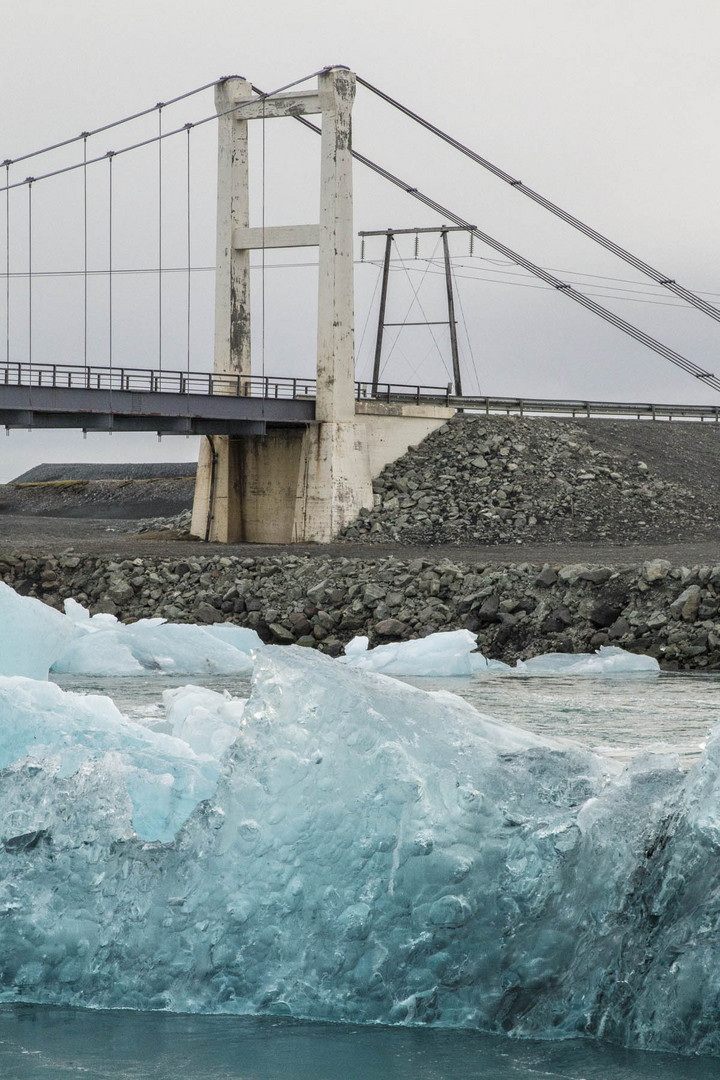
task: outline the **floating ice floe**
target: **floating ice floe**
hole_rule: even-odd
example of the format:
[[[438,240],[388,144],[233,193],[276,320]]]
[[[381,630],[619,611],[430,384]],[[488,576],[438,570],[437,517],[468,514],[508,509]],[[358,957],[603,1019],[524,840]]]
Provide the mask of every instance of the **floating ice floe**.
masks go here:
[[[72,622],[60,613],[37,599],[21,596],[5,583],[0,582],[0,675],[21,675],[36,679],[46,679],[50,667],[59,654],[65,650],[76,632]]]
[[[548,654],[517,662],[514,668],[500,661],[489,659],[476,650],[476,638],[469,630],[433,633],[424,638],[368,648],[369,640],[366,636],[355,637],[345,648],[345,656],[339,658],[340,662],[361,670],[408,677],[446,677],[478,674],[567,675],[659,674],[659,664],[655,658],[631,653],[618,647],[602,647],[594,654]]]
[[[100,614],[93,616],[74,600],[66,600],[65,613],[74,623],[77,633],[67,650],[55,660],[51,670],[60,673],[103,675],[136,674],[145,670],[191,675],[204,674],[247,675],[252,671],[252,651],[264,645],[254,630],[229,624],[217,624],[209,626],[169,623],[163,618],[142,619],[130,624],[123,624],[112,615]]]
[[[20,596],[8,586],[0,583],[0,673],[46,679],[49,671],[79,675],[137,675],[149,670],[164,673],[192,675],[212,674],[245,676],[252,672],[252,651],[264,647],[260,637],[251,629],[228,624],[206,626],[168,623],[164,618],[142,619],[126,625],[110,614],[91,614],[73,599],[66,600],[63,614],[35,599]]]
[[[461,630],[434,633],[423,638],[402,642],[379,645],[370,650],[368,636],[355,637],[345,648],[345,655],[339,658],[340,662],[360,670],[379,672],[387,675],[440,677],[465,676],[482,669],[508,667],[497,661],[487,661],[482,654],[474,652],[477,644],[475,636],[468,630]]]
[[[645,655],[631,653],[619,647],[603,646],[593,654],[565,654],[553,653],[537,656],[524,661],[517,661],[514,671],[520,674],[537,676],[550,675],[610,676],[615,675],[658,675],[660,670],[658,662],[655,658]]]

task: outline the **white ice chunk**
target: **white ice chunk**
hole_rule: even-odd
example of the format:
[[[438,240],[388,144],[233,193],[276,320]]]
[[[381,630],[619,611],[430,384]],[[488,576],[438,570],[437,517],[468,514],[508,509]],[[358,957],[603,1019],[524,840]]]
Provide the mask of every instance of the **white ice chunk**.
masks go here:
[[[144,670],[176,674],[198,675],[202,674],[249,675],[252,670],[252,654],[264,645],[255,631],[228,624],[209,626],[168,623],[164,618],[146,618],[127,625],[120,622],[114,616],[99,614],[92,617],[78,602],[70,600],[66,602],[66,611],[76,629],[77,637],[55,660],[53,671],[60,673],[99,675],[136,674]]]
[[[345,656],[339,658],[340,662],[364,671],[373,671],[396,676],[444,677],[470,675],[476,662],[470,659],[472,651],[476,648],[476,637],[468,629],[430,634],[426,637],[403,642],[384,644],[368,650],[368,637],[356,637],[345,647]],[[482,661],[487,664],[483,656]]]
[[[660,668],[657,660],[653,657],[631,653],[619,647],[602,646],[595,654],[565,654],[551,653],[531,658],[526,661],[518,661],[514,670],[518,673],[532,675],[598,675],[659,674]]]
[[[220,693],[194,684],[163,691],[163,700],[167,720],[172,726],[172,735],[188,743],[196,753],[210,755],[218,759],[237,737],[241,729],[244,710],[247,699],[231,697],[228,692]]]
[[[618,647],[601,647],[595,654],[547,654],[518,662],[514,668],[498,660],[488,659],[476,649],[476,638],[469,630],[433,633],[424,638],[403,642],[380,645],[370,650],[367,636],[357,636],[345,647],[345,656],[339,658],[340,662],[361,670],[408,677],[446,677],[495,674],[550,675],[602,675],[659,674],[659,664],[655,658],[631,653]]]
[[[76,625],[61,613],[36,599],[21,596],[6,584],[0,581],[0,675],[21,675],[36,679],[47,679],[50,666],[60,652],[64,651],[77,632]]]
[[[103,632],[93,632],[81,633],[52,665],[53,672],[80,675],[107,676],[140,674],[146,669],[134,656],[128,643],[123,640],[121,632],[114,630],[107,630]]]

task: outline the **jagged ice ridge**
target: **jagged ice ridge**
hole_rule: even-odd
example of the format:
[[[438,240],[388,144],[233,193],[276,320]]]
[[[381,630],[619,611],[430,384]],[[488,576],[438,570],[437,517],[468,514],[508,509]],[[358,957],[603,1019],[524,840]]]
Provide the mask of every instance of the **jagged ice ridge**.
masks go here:
[[[15,675],[0,676],[0,864],[0,999],[115,1007],[283,1014],[358,1022],[430,1023],[546,1037],[597,1036],[648,1048],[719,1053],[718,983],[720,736],[714,732],[698,765],[683,775],[673,754],[639,754],[626,769],[573,743],[530,734],[485,715],[446,691],[429,693],[301,648],[269,646],[255,652],[252,694],[248,703],[195,686],[165,692],[170,735],[159,735],[123,717],[108,698],[67,693],[52,684]]]

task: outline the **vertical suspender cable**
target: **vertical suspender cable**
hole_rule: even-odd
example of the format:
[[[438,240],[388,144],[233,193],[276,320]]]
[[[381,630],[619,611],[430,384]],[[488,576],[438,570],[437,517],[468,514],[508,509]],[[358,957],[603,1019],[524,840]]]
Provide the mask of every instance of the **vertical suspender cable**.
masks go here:
[[[163,168],[162,152],[163,148],[162,129],[162,115],[163,103],[158,103],[157,107],[158,113],[158,362],[160,371],[162,371],[162,243],[162,204]]]
[[[265,382],[265,208],[266,186],[266,98],[263,98],[262,113],[262,150],[261,159],[262,163],[261,182],[261,204],[262,243],[261,256],[262,261],[261,280],[262,312],[261,333],[261,365],[263,381],[262,385],[263,403],[262,410],[264,415],[265,404],[264,400],[267,390]]]
[[[113,340],[113,258],[112,254],[113,226],[112,216],[113,208],[113,160],[114,152],[109,151],[107,155],[109,168],[108,177],[108,264],[109,268],[108,279],[108,297],[109,329],[108,338],[110,378],[110,388],[112,388]]]
[[[5,291],[6,297],[6,362],[9,362],[10,320],[10,201],[9,197],[10,187],[10,161],[5,161],[6,177],[6,244],[5,263],[6,285]]]
[[[87,133],[83,133],[83,297],[84,319],[83,346],[84,366],[87,367],[88,325],[88,199],[87,176]]]
[[[29,363],[32,367],[32,285],[33,281],[32,260],[32,188],[33,178],[27,178],[28,192],[28,353]]]
[[[191,169],[190,138],[192,126],[189,122],[186,126],[187,135],[186,152],[187,167],[186,190],[187,216],[187,295],[186,299],[187,313],[187,371],[189,376],[190,368],[191,338]]]

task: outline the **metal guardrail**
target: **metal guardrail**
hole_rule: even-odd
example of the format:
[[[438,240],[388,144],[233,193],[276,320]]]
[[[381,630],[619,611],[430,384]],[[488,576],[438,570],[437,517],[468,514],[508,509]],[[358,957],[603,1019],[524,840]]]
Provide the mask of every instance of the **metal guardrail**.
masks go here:
[[[209,372],[194,372],[138,368],[29,363],[0,361],[0,388],[4,385],[51,388],[178,394],[248,396],[281,399],[315,398],[315,379],[267,376],[247,376]]]
[[[283,400],[313,400],[316,395],[316,380],[285,376],[252,376],[125,367],[111,367],[0,361],[0,394],[3,386],[43,387],[60,390],[73,389],[210,396],[231,396]],[[524,416],[543,415],[582,417],[602,416],[659,419],[687,419],[720,421],[720,405],[687,405],[674,403],[623,402],[589,400],[453,395],[451,386],[431,386],[357,381],[355,385],[357,401],[440,406],[463,411]]]

